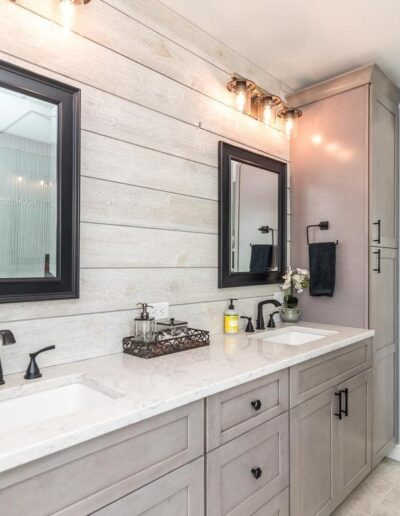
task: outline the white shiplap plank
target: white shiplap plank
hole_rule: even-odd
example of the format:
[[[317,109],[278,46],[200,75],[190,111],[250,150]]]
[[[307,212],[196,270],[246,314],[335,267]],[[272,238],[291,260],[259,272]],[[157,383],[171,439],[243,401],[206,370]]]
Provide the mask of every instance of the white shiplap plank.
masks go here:
[[[175,230],[217,234],[217,202],[204,199],[185,196],[123,184],[83,177],[81,181],[82,194],[81,199],[81,220],[85,222],[105,223],[119,225],[160,228]]]
[[[255,120],[238,112],[230,107],[210,99],[168,78],[88,40],[72,33],[66,36],[63,28],[11,3],[0,4],[0,12],[5,30],[0,33],[0,48],[14,56],[23,58],[74,80],[87,84],[181,120],[195,126],[201,125],[204,129],[286,160],[289,160],[289,141],[283,133],[267,127]],[[14,36],[12,41],[6,35],[13,29]],[[219,90],[225,90],[225,83],[220,83]],[[40,37],[45,30],[47,38]],[[60,61],[60,54],[66,57]]]
[[[130,268],[135,267],[139,268],[182,267],[218,267],[218,239],[217,235],[183,232],[175,232],[153,229],[81,223],[81,268]]]
[[[82,175],[139,186],[188,195],[214,200],[218,200],[218,172],[217,167],[206,166],[195,162],[179,158],[147,148],[141,147],[96,134],[82,131],[82,148],[81,169]]]
[[[131,309],[144,299],[149,299],[153,302],[160,302],[167,301],[171,304],[185,304],[215,301],[230,298],[268,296],[278,289],[276,285],[264,285],[253,287],[242,287],[230,288],[228,294],[226,289],[217,289],[217,282],[218,272],[217,268],[185,268],[175,269],[81,269],[81,298],[76,300],[45,301],[38,303],[18,303],[1,305],[0,322],[28,319],[123,310]]]

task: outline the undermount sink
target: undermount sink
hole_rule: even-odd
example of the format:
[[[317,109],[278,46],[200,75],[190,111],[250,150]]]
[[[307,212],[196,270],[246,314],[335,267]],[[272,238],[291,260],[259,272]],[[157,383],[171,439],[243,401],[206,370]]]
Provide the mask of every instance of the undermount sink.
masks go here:
[[[264,342],[268,342],[281,344],[295,346],[306,344],[335,334],[338,332],[325,330],[320,330],[312,328],[300,327],[288,327],[278,330],[274,330],[261,334],[255,335],[254,338],[262,339]]]
[[[34,426],[50,419],[61,417],[74,413],[101,407],[112,406],[114,399],[124,394],[98,385],[82,380],[64,378],[57,381],[50,381],[46,383],[22,387],[22,389],[10,389],[9,398],[2,397],[8,393],[4,391],[0,400],[0,433],[15,431],[22,428]]]

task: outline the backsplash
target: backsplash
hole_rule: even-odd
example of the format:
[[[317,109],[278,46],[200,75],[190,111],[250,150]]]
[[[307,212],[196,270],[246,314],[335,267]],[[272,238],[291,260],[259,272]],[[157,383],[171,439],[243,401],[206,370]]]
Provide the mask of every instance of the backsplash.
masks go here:
[[[1,3],[0,59],[76,86],[82,90],[81,271],[81,297],[77,300],[6,304],[0,305],[0,327],[14,331],[17,344],[1,350],[4,374],[25,370],[29,352],[54,343],[57,350],[39,357],[41,366],[78,360],[121,351],[121,339],[131,333],[136,304],[141,301],[171,303],[171,316],[190,321],[190,325],[216,333],[222,331],[223,315],[229,297],[239,298],[236,306],[241,313],[255,317],[256,303],[278,291],[277,285],[217,289],[218,140],[223,140],[289,161],[289,141],[283,133],[267,128],[233,109],[225,84],[233,71],[253,77],[263,86],[284,96],[288,89],[278,81],[154,0],[114,0],[92,2],[82,10],[71,33],[58,24],[53,1],[19,0],[18,4]]]

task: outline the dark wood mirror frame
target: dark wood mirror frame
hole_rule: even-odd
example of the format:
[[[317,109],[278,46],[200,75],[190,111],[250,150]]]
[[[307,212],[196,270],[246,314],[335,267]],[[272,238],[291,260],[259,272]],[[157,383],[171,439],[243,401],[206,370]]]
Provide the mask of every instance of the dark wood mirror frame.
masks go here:
[[[57,228],[57,276],[53,277],[0,279],[0,303],[79,298],[79,227],[80,219],[79,215],[80,197],[80,90],[76,88],[45,77],[0,60],[0,87],[16,91],[57,105],[58,115],[58,130],[57,155],[57,209],[58,213]]]
[[[287,167],[285,163],[220,141],[219,146],[219,268],[218,287],[220,288],[282,283],[282,277],[286,269],[286,252],[287,202],[286,183]],[[271,271],[264,273],[238,272],[231,272],[230,263],[230,212],[231,208],[230,189],[230,173],[232,160],[238,161],[278,174],[278,209],[279,213],[278,220],[279,227],[278,234],[279,247],[278,251],[280,267],[278,271]]]

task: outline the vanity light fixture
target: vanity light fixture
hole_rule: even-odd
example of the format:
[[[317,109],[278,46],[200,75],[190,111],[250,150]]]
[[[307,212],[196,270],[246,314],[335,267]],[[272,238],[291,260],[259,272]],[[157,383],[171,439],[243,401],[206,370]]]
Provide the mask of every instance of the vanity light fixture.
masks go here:
[[[302,111],[298,109],[289,107],[285,107],[278,112],[278,117],[285,121],[285,132],[288,137],[292,136],[294,132],[296,120],[297,119],[302,116]]]
[[[227,84],[227,89],[231,92],[235,94],[236,98],[236,106],[239,111],[244,112],[249,98],[250,98],[253,91],[255,90],[256,86],[254,82],[237,76],[233,76],[231,80]]]
[[[258,109],[259,113],[258,114],[258,119],[268,126],[273,122],[274,108],[283,102],[281,101],[280,97],[270,94],[265,95],[261,95],[257,97]]]

